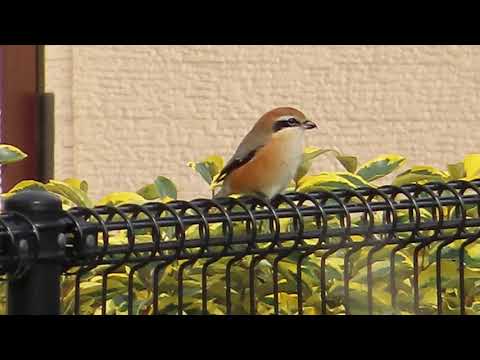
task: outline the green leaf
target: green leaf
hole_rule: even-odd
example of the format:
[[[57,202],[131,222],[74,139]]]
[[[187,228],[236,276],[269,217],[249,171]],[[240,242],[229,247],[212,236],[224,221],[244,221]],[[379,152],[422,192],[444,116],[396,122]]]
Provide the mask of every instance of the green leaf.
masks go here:
[[[168,197],[172,199],[177,199],[177,190],[175,185],[172,181],[167,178],[162,176],[158,176],[154,183],[159,194],[161,198],[163,198]]]
[[[372,181],[383,177],[389,174],[404,164],[406,159],[400,155],[394,154],[385,155],[379,156],[365,163],[357,170],[356,174],[360,176],[367,181]]]
[[[0,164],[5,165],[3,164],[8,164],[12,163],[17,162],[26,158],[28,156],[24,152],[14,146],[5,144],[0,144]]]
[[[337,159],[344,167],[347,171],[353,174],[356,170],[357,169],[358,161],[357,157],[353,156],[341,155],[337,155]]]
[[[175,185],[170,179],[160,176],[156,178],[153,184],[146,185],[136,192],[137,194],[148,200],[155,200],[159,199],[162,201],[166,201],[170,200],[177,199],[177,190]]]
[[[464,165],[466,176],[466,180],[472,180],[476,178],[476,177],[480,177],[480,154],[468,154],[464,159]]]
[[[306,176],[302,178],[298,185],[298,191],[303,192],[310,192],[318,190],[327,190],[350,188],[355,188],[354,184],[346,179],[334,173],[322,173],[322,174],[310,176]]]
[[[207,184],[211,185],[213,181],[213,177],[209,168],[208,164],[204,163],[199,163],[193,164],[195,163],[189,163],[189,165],[197,171],[207,183]]]
[[[143,197],[144,199],[149,200],[154,200],[159,198],[161,196],[158,192],[155,184],[149,184],[142,187],[142,188],[137,191],[137,194]]]
[[[109,194],[102,198],[96,205],[98,206],[107,205],[116,206],[124,204],[136,204],[140,205],[145,203],[145,199],[138,194],[131,192],[116,192]]]
[[[398,186],[413,183],[418,183],[422,184],[435,181],[444,182],[448,180],[449,175],[445,172],[436,168],[429,166],[415,166],[410,169],[398,175],[394,180],[393,185]]]
[[[220,172],[223,168],[224,161],[221,157],[216,155],[208,156],[205,160],[198,162],[188,162],[187,165],[199,173],[206,182],[210,185],[212,185],[214,179]]]
[[[447,165],[449,174],[450,174],[449,180],[455,180],[463,178],[466,175],[463,162],[458,162],[460,163],[450,164]]]

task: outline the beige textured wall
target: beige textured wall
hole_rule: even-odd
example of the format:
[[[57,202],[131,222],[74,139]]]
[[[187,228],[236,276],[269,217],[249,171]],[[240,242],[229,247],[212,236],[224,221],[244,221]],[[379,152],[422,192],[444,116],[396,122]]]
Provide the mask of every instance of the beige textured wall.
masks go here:
[[[477,140],[480,136],[480,46],[47,46],[47,90],[56,94],[56,178],[81,177],[89,182],[92,195],[97,198],[109,192],[135,190],[159,175],[169,176],[178,184],[182,199],[208,195],[207,185],[185,165],[189,160],[198,159],[214,153],[229,157],[241,139],[260,115],[273,107],[286,105],[298,107],[319,124],[321,130],[309,133],[308,144],[324,147],[335,147],[348,154],[357,154],[363,162],[381,153],[396,152],[407,156],[410,164],[428,164],[445,167],[446,163],[458,161],[468,152],[480,152]],[[330,156],[317,160],[315,170],[340,170],[339,165]]]

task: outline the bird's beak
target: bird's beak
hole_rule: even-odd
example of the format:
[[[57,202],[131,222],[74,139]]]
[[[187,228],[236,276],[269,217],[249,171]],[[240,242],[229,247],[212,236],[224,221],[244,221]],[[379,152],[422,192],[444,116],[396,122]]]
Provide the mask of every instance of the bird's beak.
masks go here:
[[[303,128],[306,129],[310,129],[317,128],[317,125],[313,122],[309,120],[306,120],[302,125]]]

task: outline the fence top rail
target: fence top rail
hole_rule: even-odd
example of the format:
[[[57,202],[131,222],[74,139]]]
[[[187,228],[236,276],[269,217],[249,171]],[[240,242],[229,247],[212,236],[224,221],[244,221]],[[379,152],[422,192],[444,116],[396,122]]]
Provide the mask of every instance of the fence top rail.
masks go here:
[[[399,187],[389,185],[375,188],[344,189],[280,195],[270,201],[257,197],[210,199],[196,199],[189,202],[178,200],[167,203],[152,202],[139,205],[103,206],[92,208],[73,208],[66,211],[51,212],[37,200],[39,191],[24,191],[22,196],[31,198],[31,207],[23,201],[21,207],[0,214],[0,273],[19,274],[36,261],[57,261],[63,263],[66,269],[78,266],[94,266],[102,264],[120,264],[129,262],[166,261],[262,254],[288,254],[295,250],[310,253],[323,250],[334,251],[346,248],[393,245],[404,246],[410,243],[417,243],[423,246],[436,241],[445,243],[461,239],[469,240],[480,236],[480,180],[466,181],[458,180],[447,183],[412,184]],[[47,232],[55,235],[56,247],[45,248],[39,245],[40,235]],[[5,201],[15,201],[16,194]]]

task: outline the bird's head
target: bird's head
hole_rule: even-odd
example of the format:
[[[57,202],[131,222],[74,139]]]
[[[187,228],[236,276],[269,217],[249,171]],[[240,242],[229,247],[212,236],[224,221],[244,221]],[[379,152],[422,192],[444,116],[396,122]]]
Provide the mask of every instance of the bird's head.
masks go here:
[[[317,128],[316,124],[308,119],[306,117],[302,112],[294,108],[288,107],[279,107],[264,114],[258,121],[255,127],[260,131],[267,134],[272,134],[289,129],[296,129],[302,131]]]

